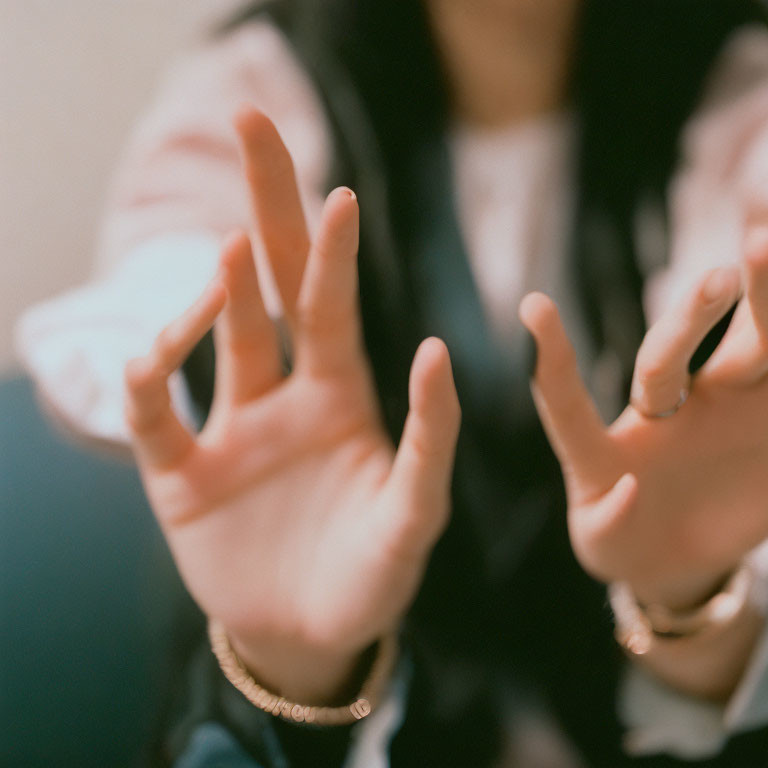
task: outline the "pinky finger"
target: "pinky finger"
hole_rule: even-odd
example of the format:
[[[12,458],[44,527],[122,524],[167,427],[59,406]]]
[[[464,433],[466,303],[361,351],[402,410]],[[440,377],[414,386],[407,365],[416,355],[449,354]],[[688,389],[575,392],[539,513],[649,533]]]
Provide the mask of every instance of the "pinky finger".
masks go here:
[[[147,356],[129,361],[125,370],[125,418],[133,440],[134,451],[140,463],[158,468],[166,468],[182,460],[194,444],[194,438],[179,420],[172,408],[167,379],[183,363],[194,347],[211,327],[226,302],[226,291],[218,279],[214,279],[201,296],[188,310],[160,333]]]

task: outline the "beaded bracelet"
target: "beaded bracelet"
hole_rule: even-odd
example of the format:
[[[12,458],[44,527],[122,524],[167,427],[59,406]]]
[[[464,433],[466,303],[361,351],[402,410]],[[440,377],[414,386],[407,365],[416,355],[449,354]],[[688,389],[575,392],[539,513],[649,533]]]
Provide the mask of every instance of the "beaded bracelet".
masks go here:
[[[294,723],[307,723],[324,726],[347,725],[367,717],[376,707],[391,676],[397,656],[397,641],[395,635],[388,635],[379,641],[375,660],[358,696],[348,705],[333,707],[302,705],[270,692],[256,682],[232,648],[224,626],[212,618],[208,624],[208,632],[212,650],[225,677],[255,706],[268,713]]]

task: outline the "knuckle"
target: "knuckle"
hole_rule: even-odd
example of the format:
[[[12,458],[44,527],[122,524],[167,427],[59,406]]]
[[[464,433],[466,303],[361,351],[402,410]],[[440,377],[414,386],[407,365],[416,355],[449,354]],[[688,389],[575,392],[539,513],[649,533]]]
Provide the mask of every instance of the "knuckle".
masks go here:
[[[126,406],[124,409],[124,420],[130,434],[133,435],[137,435],[147,430],[148,426],[146,418],[142,417],[135,407]]]
[[[559,378],[564,376],[570,373],[575,363],[574,357],[566,349],[562,349],[552,356],[550,362],[549,369],[552,375]]]
[[[322,264],[326,265],[335,260],[336,250],[333,233],[326,231],[320,233],[312,246],[312,254],[309,258],[314,258]]]
[[[172,326],[168,326],[159,333],[153,345],[153,352],[158,359],[164,360],[170,357],[177,343],[177,336]]]
[[[758,270],[768,270],[768,241],[764,236],[761,242],[755,243],[754,241],[746,248],[744,258],[747,265],[751,268]]]
[[[443,441],[421,434],[412,435],[410,442],[411,449],[417,459],[424,463],[428,463],[432,461],[437,457],[441,456],[443,452],[441,445]]]
[[[720,270],[716,268],[707,271],[699,280],[693,291],[693,302],[688,311],[694,313],[700,311],[702,307],[712,302],[712,297],[710,294],[710,282],[716,277]]]
[[[757,333],[755,334],[756,338],[754,343],[757,357],[760,361],[764,361],[768,360],[768,332],[762,328],[759,328]]]
[[[134,393],[139,393],[147,389],[156,379],[156,373],[153,367],[145,357],[130,359],[126,364],[124,371],[124,379],[125,385],[129,392]]]
[[[124,409],[124,417],[126,425],[132,434],[138,434],[150,432],[163,424],[166,413],[166,409],[169,403],[169,398],[166,392],[155,402],[140,407],[136,405],[128,403]]]
[[[299,321],[303,330],[314,336],[326,337],[336,335],[348,329],[350,325],[350,320],[346,312],[341,307],[320,306],[313,302],[301,302],[299,306]]]
[[[668,367],[661,359],[641,350],[636,359],[635,372],[635,379],[640,385],[644,387],[650,384],[657,384],[662,382],[669,377],[670,372]]]
[[[226,348],[236,359],[249,359],[253,358],[260,359],[260,353],[265,353],[270,350],[266,342],[244,330],[239,330],[229,334],[226,340]]]
[[[575,355],[570,347],[566,345],[563,345],[551,350],[549,355],[542,354],[540,357],[541,364],[536,367],[541,370],[542,374],[546,373],[547,379],[551,382],[559,382],[572,381],[574,373],[578,370]]]

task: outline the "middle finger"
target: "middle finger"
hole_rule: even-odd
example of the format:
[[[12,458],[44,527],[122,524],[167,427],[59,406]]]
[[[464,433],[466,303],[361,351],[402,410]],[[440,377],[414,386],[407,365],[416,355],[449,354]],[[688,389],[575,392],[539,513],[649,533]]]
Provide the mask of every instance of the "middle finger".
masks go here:
[[[280,295],[285,315],[293,323],[301,282],[310,242],[291,157],[274,125],[264,114],[254,109],[246,109],[237,116],[235,122],[241,143],[245,167],[258,233],[269,261]]]

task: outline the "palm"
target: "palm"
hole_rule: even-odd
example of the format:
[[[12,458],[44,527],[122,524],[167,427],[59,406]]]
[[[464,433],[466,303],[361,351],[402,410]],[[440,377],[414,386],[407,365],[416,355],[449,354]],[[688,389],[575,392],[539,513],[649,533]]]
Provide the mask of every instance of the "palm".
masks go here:
[[[652,415],[673,411],[682,390],[689,388],[688,361],[701,340],[734,301],[740,288],[736,270],[721,270],[706,277],[680,306],[661,319],[649,332],[639,352],[633,385],[633,402],[610,427],[604,428],[578,376],[572,352],[553,306],[545,296],[531,296],[520,310],[524,320],[537,338],[539,354],[534,391],[545,425],[563,467],[569,499],[569,526],[574,549],[585,568],[604,581],[624,580],[647,601],[685,602],[705,592],[768,535],[768,381],[766,280],[764,274],[768,251],[764,242],[761,251],[747,255],[747,292],[723,341],[690,385],[690,395],[677,412],[661,417]]]
[[[614,444],[619,448],[623,466],[638,478],[637,521],[643,523],[636,540],[638,563],[654,557],[668,564],[671,570],[681,567],[703,571],[708,567],[725,572],[768,534],[768,514],[766,472],[768,465],[768,409],[768,389],[765,385],[742,389],[708,386],[700,379],[684,408],[665,425],[645,419],[629,408],[613,429]]]
[[[396,515],[387,508],[386,488],[394,457],[393,447],[381,429],[367,389],[347,380],[325,382],[321,387],[295,379],[265,398],[228,415],[227,422],[217,425],[217,434],[178,470],[182,482],[194,485],[196,502],[205,506],[206,514],[169,528],[168,536],[187,584],[205,612],[220,618],[228,625],[254,633],[279,633],[282,628],[302,624],[306,633],[321,637],[333,632],[362,648],[393,623],[408,592],[391,588],[397,573],[381,563],[386,538],[396,539]],[[258,455],[259,437],[293,421],[301,431],[268,455]],[[165,510],[173,519],[184,520],[186,510],[173,510],[173,501],[160,499],[167,479],[160,477],[147,483],[155,508]],[[374,592],[397,595],[397,605],[383,606]],[[214,552],[220,555],[208,568],[201,567]],[[224,596],[232,610],[222,607]],[[367,637],[359,637],[364,626]]]
[[[329,195],[316,241],[310,247],[287,154],[270,122],[257,113],[248,113],[239,121],[260,232],[275,275],[293,344],[293,371],[283,376],[275,327],[265,311],[248,238],[238,234],[223,247],[220,273],[198,302],[160,336],[150,356],[133,362],[127,371],[129,416],[143,482],[188,588],[203,610],[238,636],[272,641],[302,637],[313,645],[357,653],[394,626],[412,598],[431,547],[447,519],[449,481],[458,422],[458,407],[445,346],[432,338],[420,346],[410,376],[411,409],[397,454],[382,426],[369,368],[362,345],[357,303],[357,207],[353,195],[342,189]],[[170,411],[165,380],[220,314],[215,330],[217,356],[216,391],[210,417],[199,437],[191,436]]]

